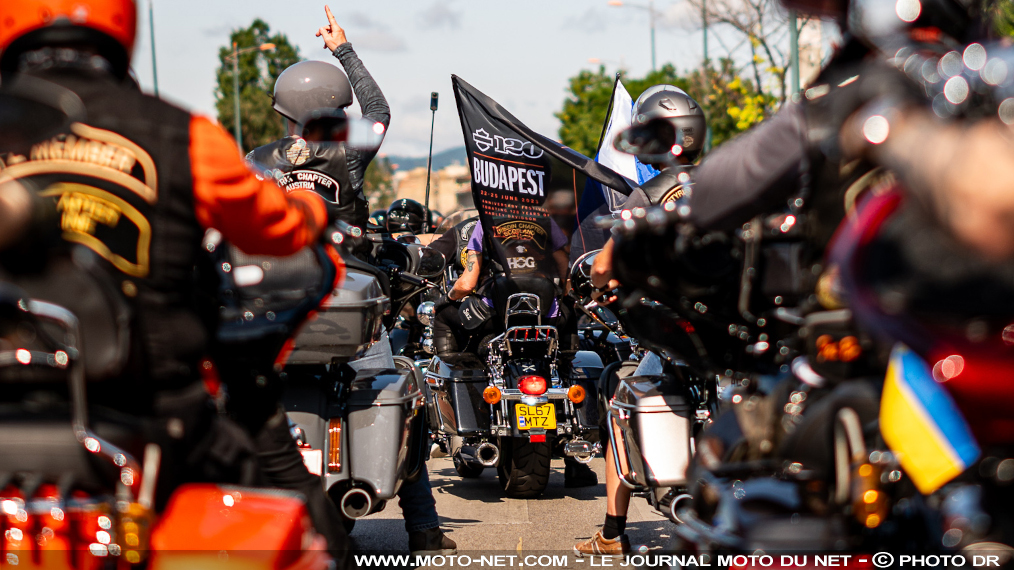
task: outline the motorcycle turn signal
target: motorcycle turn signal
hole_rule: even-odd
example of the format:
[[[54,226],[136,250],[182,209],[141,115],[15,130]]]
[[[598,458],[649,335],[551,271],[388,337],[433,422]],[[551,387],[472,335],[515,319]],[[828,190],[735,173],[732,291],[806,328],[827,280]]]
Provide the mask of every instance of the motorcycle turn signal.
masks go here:
[[[568,389],[567,396],[570,401],[575,404],[581,404],[585,400],[586,396],[586,389],[579,385],[573,385]]]
[[[499,403],[502,397],[501,391],[497,387],[493,386],[489,386],[484,389],[483,394],[483,398],[486,403],[492,405]]]

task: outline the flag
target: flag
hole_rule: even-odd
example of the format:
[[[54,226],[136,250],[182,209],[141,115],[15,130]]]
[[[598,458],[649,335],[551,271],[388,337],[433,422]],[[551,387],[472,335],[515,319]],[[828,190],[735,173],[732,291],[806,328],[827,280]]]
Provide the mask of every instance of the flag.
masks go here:
[[[635,156],[616,150],[613,145],[617,135],[631,126],[633,118],[634,102],[617,74],[609,106],[609,112],[603,127],[596,156],[596,162],[611,169],[640,187],[660,172],[649,165],[642,164]],[[571,249],[571,261],[575,260],[585,252],[600,249],[609,238],[608,231],[596,226],[596,219],[603,216],[618,215],[628,194],[611,189],[593,180],[588,180],[578,208],[578,229],[572,238]]]
[[[632,190],[631,183],[612,170],[573,150],[530,129],[493,100],[456,76],[452,76],[452,83],[463,132],[470,169],[473,200],[478,211],[490,257],[509,275],[536,273],[549,277],[559,276],[558,269],[552,258],[553,245],[562,233],[550,217],[545,205],[550,195],[560,191],[573,192],[575,202],[587,178],[628,195]]]
[[[900,343],[892,351],[881,400],[880,427],[884,440],[921,493],[930,494],[962,473],[979,458],[980,449],[964,417],[945,388],[935,380],[929,367],[918,355]]]

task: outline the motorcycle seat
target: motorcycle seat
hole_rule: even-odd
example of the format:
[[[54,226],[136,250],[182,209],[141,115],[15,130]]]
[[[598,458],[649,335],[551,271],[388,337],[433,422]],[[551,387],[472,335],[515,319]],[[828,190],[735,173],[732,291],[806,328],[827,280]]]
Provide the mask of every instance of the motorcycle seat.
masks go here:
[[[534,294],[539,297],[541,314],[545,317],[549,315],[550,308],[556,297],[556,285],[547,278],[539,276],[499,276],[491,281],[486,288],[486,295],[493,301],[496,312],[502,317],[506,312],[508,299],[512,294],[525,293]]]

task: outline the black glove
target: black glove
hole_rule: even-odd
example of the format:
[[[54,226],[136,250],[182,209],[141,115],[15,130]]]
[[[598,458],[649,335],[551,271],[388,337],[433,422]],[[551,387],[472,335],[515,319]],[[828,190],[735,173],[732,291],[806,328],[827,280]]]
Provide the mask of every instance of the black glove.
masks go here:
[[[438,313],[444,308],[457,302],[449,298],[448,293],[440,294],[440,297],[434,301],[434,313]]]

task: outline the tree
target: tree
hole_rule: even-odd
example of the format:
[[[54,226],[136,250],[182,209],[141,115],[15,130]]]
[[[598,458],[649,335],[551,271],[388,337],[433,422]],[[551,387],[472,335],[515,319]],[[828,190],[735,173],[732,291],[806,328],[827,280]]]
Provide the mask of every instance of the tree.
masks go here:
[[[231,134],[235,130],[235,106],[232,59],[233,43],[237,44],[237,49],[254,48],[266,43],[274,43],[275,49],[268,51],[254,50],[239,56],[240,109],[241,114],[242,142],[241,147],[247,151],[283,137],[286,133],[284,119],[273,110],[271,93],[276,79],[286,68],[300,60],[298,48],[292,45],[283,33],[271,35],[269,24],[257,18],[248,28],[235,30],[231,33],[229,44],[219,50],[220,65],[217,71],[216,106],[219,121]]]
[[[703,75],[701,70],[696,70],[685,76],[680,76],[672,64],[666,64],[642,78],[621,76],[624,85],[634,99],[654,84],[671,84],[681,88],[701,104],[707,118],[713,146],[718,145],[763,119],[773,106],[774,99],[758,91],[751,80],[739,77],[731,60],[722,59],[718,70],[709,65]],[[614,78],[606,74],[604,66],[595,71],[583,70],[570,79],[569,97],[564,101],[562,110],[554,115],[562,122],[559,134],[562,143],[587,156],[594,156],[597,150],[603,125],[608,113]]]
[[[388,157],[376,157],[368,166],[364,175],[364,193],[372,208],[387,208],[396,196],[393,184],[393,171]]]
[[[790,64],[789,55],[783,46],[787,47],[790,24],[783,11],[779,8],[777,0],[687,0],[696,14],[705,13],[709,24],[727,26],[737,31],[744,38],[749,49],[751,58],[749,64],[755,85],[760,92],[777,97],[779,102],[784,103],[788,96],[787,74]],[[797,23],[798,29],[802,28],[809,20],[801,18]],[[729,58],[736,49],[726,46]],[[721,34],[712,34],[721,42]]]

